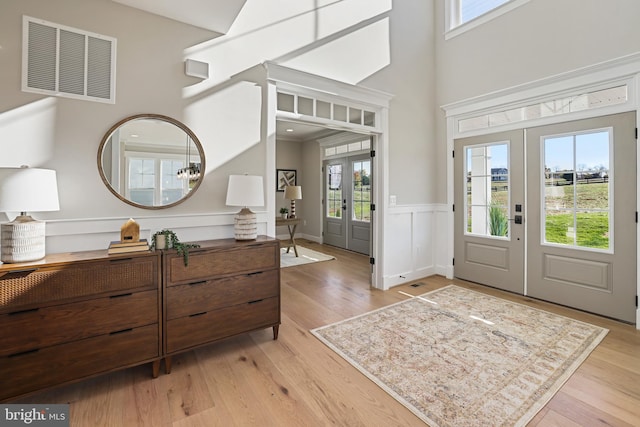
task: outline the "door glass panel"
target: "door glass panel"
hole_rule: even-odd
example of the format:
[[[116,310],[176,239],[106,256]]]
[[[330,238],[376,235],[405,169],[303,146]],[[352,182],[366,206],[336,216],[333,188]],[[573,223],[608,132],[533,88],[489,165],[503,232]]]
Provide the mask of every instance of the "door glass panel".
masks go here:
[[[610,250],[610,240],[612,236],[612,208],[610,204],[611,184],[609,180],[610,168],[611,130],[599,130],[585,133],[548,137],[544,138],[543,148],[544,152],[544,201],[543,230],[544,242],[584,248]]]
[[[342,209],[342,165],[338,164],[334,165],[328,165],[327,177],[326,216],[332,218],[340,218]]]
[[[352,161],[353,179],[352,204],[353,208],[352,217],[355,220],[369,222],[370,220],[370,174],[371,164],[370,160]]]
[[[486,145],[469,147],[465,148],[466,204],[465,208],[466,218],[466,233],[486,236],[509,237],[509,179],[508,156],[508,143],[496,143]]]

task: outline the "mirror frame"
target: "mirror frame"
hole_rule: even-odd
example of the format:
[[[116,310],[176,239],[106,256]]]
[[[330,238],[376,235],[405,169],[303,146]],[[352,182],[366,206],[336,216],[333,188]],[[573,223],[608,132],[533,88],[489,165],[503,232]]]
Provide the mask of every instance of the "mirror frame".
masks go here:
[[[181,122],[168,116],[157,114],[152,114],[147,113],[129,116],[119,121],[115,124],[107,131],[102,139],[98,149],[97,160],[99,174],[103,182],[110,192],[123,202],[138,208],[154,210],[170,208],[182,203],[191,197],[198,189],[204,179],[204,175],[206,170],[206,163],[204,150],[197,136],[185,125]],[[200,164],[201,176],[189,192],[179,200],[169,204],[157,206],[149,206],[140,204],[132,201],[126,198],[115,190],[107,178],[103,170],[102,157],[104,148],[114,132],[125,123],[141,119],[149,119],[165,121],[176,126],[185,132],[191,139],[198,150],[201,160]]]

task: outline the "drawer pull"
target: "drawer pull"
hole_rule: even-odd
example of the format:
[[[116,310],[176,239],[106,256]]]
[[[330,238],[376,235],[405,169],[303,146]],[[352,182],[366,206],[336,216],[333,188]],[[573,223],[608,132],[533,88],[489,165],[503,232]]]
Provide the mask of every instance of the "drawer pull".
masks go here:
[[[251,301],[246,304],[254,304],[264,301],[264,299],[259,299],[257,300]]]
[[[110,332],[109,335],[115,335],[124,333],[129,332],[130,332],[134,329],[132,328],[127,328],[122,330]]]
[[[115,295],[110,296],[110,298],[118,298],[123,297],[130,296],[133,294],[130,292],[128,293],[126,293]]]
[[[207,283],[206,279],[205,281],[201,281],[188,283],[189,286],[195,286],[205,284]]]
[[[8,356],[9,358],[18,357],[30,354],[35,353],[39,351],[39,349],[35,348],[37,349],[32,349],[21,352],[15,353]]]
[[[264,273],[261,271],[259,272],[255,272],[246,274],[246,277],[249,277],[259,275]]]
[[[117,263],[128,262],[134,259],[130,257],[127,258],[120,258],[110,259],[109,262],[112,263]]]
[[[11,312],[9,313],[10,317],[12,315],[17,315],[31,312],[35,312],[39,310],[39,308],[34,308],[32,309],[28,309]]]
[[[206,311],[204,312],[202,312],[189,315],[189,317],[195,317],[203,315],[207,313]]]
[[[2,274],[0,274],[0,278],[6,275],[9,276],[22,276],[22,277],[27,275],[38,270],[38,268],[30,268],[32,269],[28,269],[16,270],[8,271]]]

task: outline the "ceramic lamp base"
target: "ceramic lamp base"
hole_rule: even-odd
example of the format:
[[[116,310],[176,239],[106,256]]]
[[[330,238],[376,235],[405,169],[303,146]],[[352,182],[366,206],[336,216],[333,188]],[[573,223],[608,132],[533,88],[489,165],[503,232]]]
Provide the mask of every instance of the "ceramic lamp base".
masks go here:
[[[1,239],[0,243],[1,251],[0,260],[5,263],[15,263],[39,260],[45,257],[45,222],[35,220],[31,217],[27,215],[22,215],[15,218],[12,222],[6,223],[1,225]]]
[[[234,232],[236,240],[255,240],[257,237],[257,222],[256,215],[249,208],[244,208],[234,216]]]

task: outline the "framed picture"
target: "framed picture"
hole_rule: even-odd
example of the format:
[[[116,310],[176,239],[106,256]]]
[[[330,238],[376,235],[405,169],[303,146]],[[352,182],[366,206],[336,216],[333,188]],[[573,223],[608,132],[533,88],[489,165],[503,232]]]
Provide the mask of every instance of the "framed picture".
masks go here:
[[[296,170],[281,169],[277,169],[276,186],[276,191],[283,192],[286,186],[292,185],[296,185]]]

